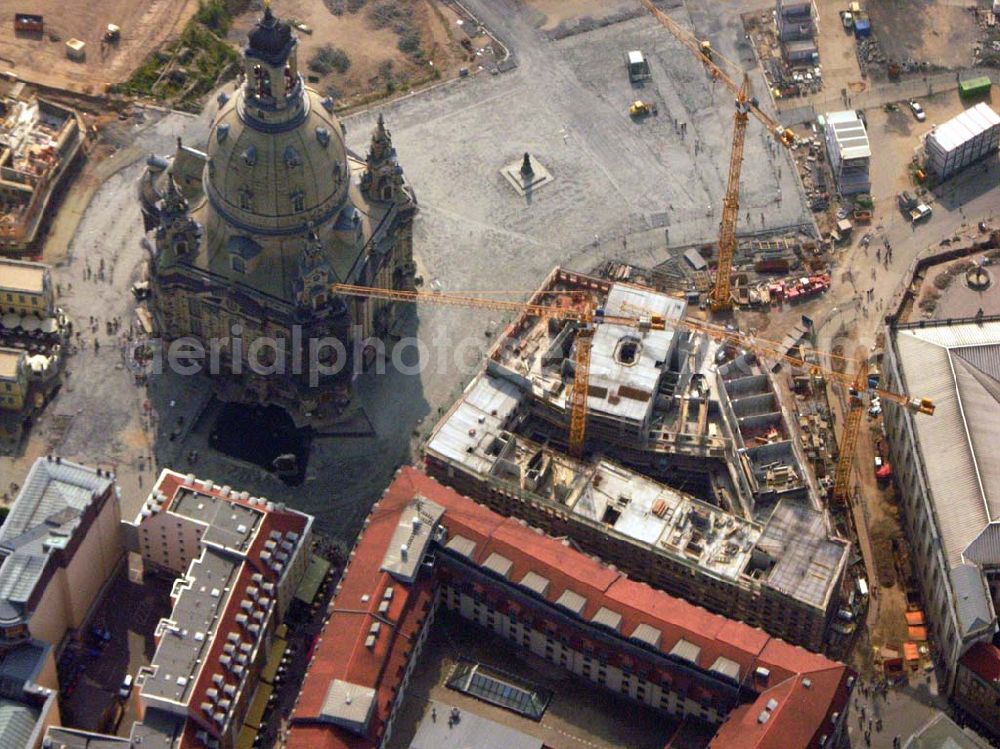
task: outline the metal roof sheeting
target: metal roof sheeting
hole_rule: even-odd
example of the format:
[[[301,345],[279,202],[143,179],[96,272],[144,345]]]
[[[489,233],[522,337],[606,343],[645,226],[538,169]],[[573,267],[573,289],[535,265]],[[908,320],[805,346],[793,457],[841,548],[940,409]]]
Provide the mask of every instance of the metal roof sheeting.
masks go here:
[[[28,747],[39,715],[37,711],[21,703],[6,699],[0,698],[0,746],[13,748]]]
[[[826,119],[827,127],[833,129],[834,139],[843,160],[870,158],[871,154],[869,140],[864,125],[854,111],[827,112]]]
[[[981,102],[934,129],[928,136],[942,151],[950,151],[960,147],[965,143],[993,128],[1000,128],[1000,116],[985,103]]]
[[[991,521],[1000,520],[1000,465],[992,455],[1000,439],[1000,320],[989,320],[982,323],[943,323],[901,328],[894,332],[901,370],[907,387],[934,401],[936,408],[933,418],[914,416],[911,420],[917,438],[936,526],[939,533],[961,630],[964,636],[985,626],[995,619],[979,568],[966,562],[965,552],[975,559],[985,560],[998,551],[998,540],[991,530]]]
[[[97,476],[95,469],[73,463],[39,458],[33,464],[17,497],[8,518],[0,529],[0,544],[4,544],[35,525],[42,523],[54,513],[67,507],[82,511],[89,505],[95,493],[102,494],[110,485],[111,479]]]
[[[976,565],[964,564],[950,570],[950,576],[956,604],[956,611],[963,637],[981,630],[990,629],[995,618],[984,582],[982,572]]]

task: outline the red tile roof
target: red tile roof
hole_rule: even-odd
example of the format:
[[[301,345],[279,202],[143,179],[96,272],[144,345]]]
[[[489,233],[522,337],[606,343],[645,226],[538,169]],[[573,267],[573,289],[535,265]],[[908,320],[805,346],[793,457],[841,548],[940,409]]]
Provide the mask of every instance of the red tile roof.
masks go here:
[[[251,505],[237,494],[230,493],[226,498],[214,487],[206,488],[200,482],[193,486],[188,485],[185,477],[170,471],[164,471],[154,489],[162,492],[167,496],[166,509],[173,500],[178,490],[186,486],[234,504],[243,505],[261,514],[261,520],[249,548],[239,565],[239,571],[232,585],[228,600],[212,633],[212,642],[197,674],[192,675],[198,679],[188,701],[188,718],[180,745],[183,749],[187,747],[201,747],[204,743],[196,739],[196,733],[202,729],[212,736],[219,736],[219,726],[200,709],[201,703],[208,701],[207,690],[213,686],[212,674],[221,673],[228,683],[238,684],[232,674],[221,667],[219,660],[226,641],[225,636],[229,631],[243,632],[236,621],[244,591],[253,583],[251,577],[259,572],[265,581],[277,584],[279,576],[263,563],[261,556],[272,531],[278,531],[283,535],[292,532],[299,533],[301,544],[310,517],[296,511],[270,510],[263,504]],[[270,597],[276,602],[277,589]]]
[[[982,642],[977,642],[961,657],[960,663],[984,680],[990,682],[1000,679],[1000,649],[990,643]]]
[[[346,731],[332,726],[305,726],[296,722],[316,718],[332,678],[339,678],[379,689],[379,720],[387,719],[390,688],[395,686],[396,668],[384,669],[379,665],[401,648],[398,636],[373,653],[362,644],[371,622],[371,608],[377,604],[388,576],[378,569],[400,515],[413,496],[421,495],[446,508],[440,523],[447,528],[449,537],[462,536],[477,544],[470,558],[480,565],[494,552],[512,561],[509,580],[518,584],[529,570],[550,581],[544,597],[553,604],[567,588],[588,599],[582,615],[588,621],[603,606],[623,616],[619,632],[628,638],[640,623],[661,630],[660,648],[668,653],[681,638],[701,648],[697,665],[709,669],[720,655],[739,664],[742,679],[760,666],[770,671],[767,688],[754,703],[737,709],[712,742],[713,749],[778,747],[777,735],[783,736],[781,748],[806,747],[822,735],[832,713],[843,710],[848,698],[848,667],[777,639],[758,629],[730,620],[640,583],[513,518],[505,518],[441,485],[415,468],[404,468],[373,510],[370,523],[360,537],[329,621],[295,709],[288,749],[334,749],[375,745],[359,742]],[[757,716],[772,697],[780,703],[766,723],[757,724]],[[397,597],[406,587],[395,583]],[[394,615],[389,617],[401,627],[405,624]],[[360,599],[365,593],[372,597],[367,603]],[[345,613],[361,608],[366,614]]]

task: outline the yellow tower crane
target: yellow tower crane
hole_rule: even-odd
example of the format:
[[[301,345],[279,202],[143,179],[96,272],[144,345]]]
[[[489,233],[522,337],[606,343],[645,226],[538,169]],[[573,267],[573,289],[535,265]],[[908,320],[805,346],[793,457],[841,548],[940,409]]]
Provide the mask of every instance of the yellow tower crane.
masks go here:
[[[536,301],[523,302],[466,295],[452,295],[428,292],[397,290],[334,283],[330,290],[343,295],[383,299],[391,301],[422,302],[444,305],[476,308],[533,315],[540,318],[562,320],[576,323],[578,327],[576,339],[574,381],[567,395],[570,414],[569,449],[571,454],[578,457],[582,454],[585,442],[589,375],[594,326],[600,324],[617,324],[644,330],[665,330],[665,319],[658,315],[605,315],[598,307],[593,295],[576,292],[561,292],[555,295],[555,304],[543,304]]]
[[[655,6],[652,0],[640,0],[644,7],[679,41],[698,57],[714,80],[721,81],[735,97],[734,129],[726,193],[723,202],[723,210],[720,229],[716,278],[709,299],[710,306],[713,312],[722,312],[730,310],[732,306],[730,287],[733,255],[736,247],[736,230],[739,208],[739,185],[747,124],[751,113],[770,131],[777,141],[789,148],[794,142],[794,134],[772,119],[759,108],[757,100],[749,95],[749,76],[736,65],[714,50],[708,41],[701,41]],[[739,85],[717,64],[716,60],[726,63],[732,70],[740,70],[743,79]]]
[[[932,414],[935,406],[927,399],[918,399],[883,389],[867,388],[866,369],[856,377],[811,363],[783,352],[778,343],[741,333],[722,326],[690,319],[671,321],[638,307],[629,307],[636,314],[620,315],[607,315],[598,307],[596,299],[589,292],[571,291],[538,292],[527,302],[485,297],[490,292],[478,291],[461,294],[399,290],[344,284],[331,284],[331,292],[348,296],[412,303],[420,303],[492,310],[573,322],[579,326],[576,339],[574,380],[567,397],[570,414],[569,448],[574,457],[582,454],[585,442],[591,347],[595,325],[616,324],[643,330],[663,330],[667,327],[707,335],[720,343],[748,350],[763,358],[785,362],[842,383],[849,387],[860,403],[861,391],[866,389],[886,400],[899,404],[916,412]],[[545,304],[541,300],[542,295],[550,297]],[[853,439],[856,443],[857,430],[855,426]],[[845,453],[842,447],[841,460]]]

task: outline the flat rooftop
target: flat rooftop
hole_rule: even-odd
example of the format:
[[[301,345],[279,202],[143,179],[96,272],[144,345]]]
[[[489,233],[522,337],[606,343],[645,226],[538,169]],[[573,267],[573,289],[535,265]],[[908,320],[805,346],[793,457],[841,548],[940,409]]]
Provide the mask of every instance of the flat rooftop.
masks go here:
[[[158,628],[159,642],[152,664],[156,673],[147,675],[142,685],[142,696],[153,696],[183,704],[188,702],[195,685],[197,676],[216,635],[217,626],[232,596],[237,596],[235,583],[240,571],[241,562],[210,547],[203,547],[202,556],[192,562],[187,574],[189,584],[175,584],[176,599],[169,619],[162,620]]]
[[[51,740],[50,749],[127,749],[131,746],[129,738],[125,738],[96,734],[85,731],[69,728],[52,726],[48,728],[45,735],[46,740]]]
[[[928,136],[928,140],[944,151],[952,151],[972,139],[992,129],[1000,129],[1000,117],[986,102],[981,102],[933,129]]]
[[[777,560],[774,565],[753,574],[791,597],[819,607],[829,598],[847,555],[848,544],[831,536],[822,513],[792,502],[779,502],[765,523],[748,520],[658,482],[608,459],[578,460],[521,436],[506,426],[517,405],[510,382],[486,372],[471,383],[460,405],[444,418],[424,448],[428,455],[461,467],[486,484],[499,482],[570,509],[575,516],[687,564],[715,577],[735,582],[748,573],[748,565],[762,540],[768,541],[765,553]]]
[[[795,502],[785,501],[776,506],[757,543],[757,548],[770,556],[776,562],[765,578],[768,585],[793,598],[817,607],[825,607],[833,591],[831,583],[840,578],[840,572],[847,565],[849,545],[846,541],[833,537],[824,514]]]
[[[181,517],[207,526],[200,540],[200,554],[174,582],[172,612],[156,627],[157,648],[150,665],[141,670],[136,684],[147,708],[145,724],[136,724],[154,747],[170,746],[171,737],[184,727],[171,720],[153,719],[166,710],[207,715],[199,727],[208,724],[210,737],[225,729],[234,716],[231,708],[247,683],[249,665],[262,643],[276,605],[276,589],[286,573],[288,558],[300,547],[311,522],[309,516],[225,486],[163,470],[134,524],[140,526],[154,515]]]
[[[854,111],[840,111],[826,113],[826,127],[832,129],[842,160],[863,159],[870,158],[871,152],[869,140],[863,123]]]
[[[209,493],[186,487],[178,490],[169,506],[169,512],[180,515],[205,525],[207,529],[202,538],[203,542],[216,544],[222,547],[242,552],[246,551],[255,535],[263,514],[259,510],[229,501]]]
[[[0,378],[11,380],[17,379],[19,367],[26,358],[26,353],[24,350],[2,347],[0,350]]]
[[[19,261],[7,259],[0,259],[0,289],[13,292],[36,294],[42,293],[44,289],[44,280],[48,270],[48,266],[38,263]]]
[[[555,269],[535,299],[544,304],[556,304],[546,291],[557,290],[589,294],[607,315],[640,317],[661,316],[667,320],[666,330],[655,330],[610,323],[597,323],[593,338],[590,364],[588,406],[589,414],[635,423],[647,422],[654,406],[656,393],[676,337],[669,322],[683,319],[687,302],[648,288],[619,283],[614,284]],[[529,384],[534,397],[546,401],[558,409],[566,410],[577,329],[577,323],[562,323],[527,313],[515,323],[490,355],[498,365]]]

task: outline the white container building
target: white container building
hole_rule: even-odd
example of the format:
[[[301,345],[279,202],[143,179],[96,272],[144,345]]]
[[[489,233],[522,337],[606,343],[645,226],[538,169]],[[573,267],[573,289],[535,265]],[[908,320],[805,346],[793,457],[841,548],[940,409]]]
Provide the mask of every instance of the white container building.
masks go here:
[[[831,169],[839,192],[843,195],[851,195],[870,192],[871,186],[869,172],[871,153],[869,141],[864,124],[853,110],[826,113],[825,137]]]
[[[972,163],[996,153],[1000,139],[1000,116],[985,103],[979,103],[932,130],[924,140],[925,169],[940,179],[946,179]]]

